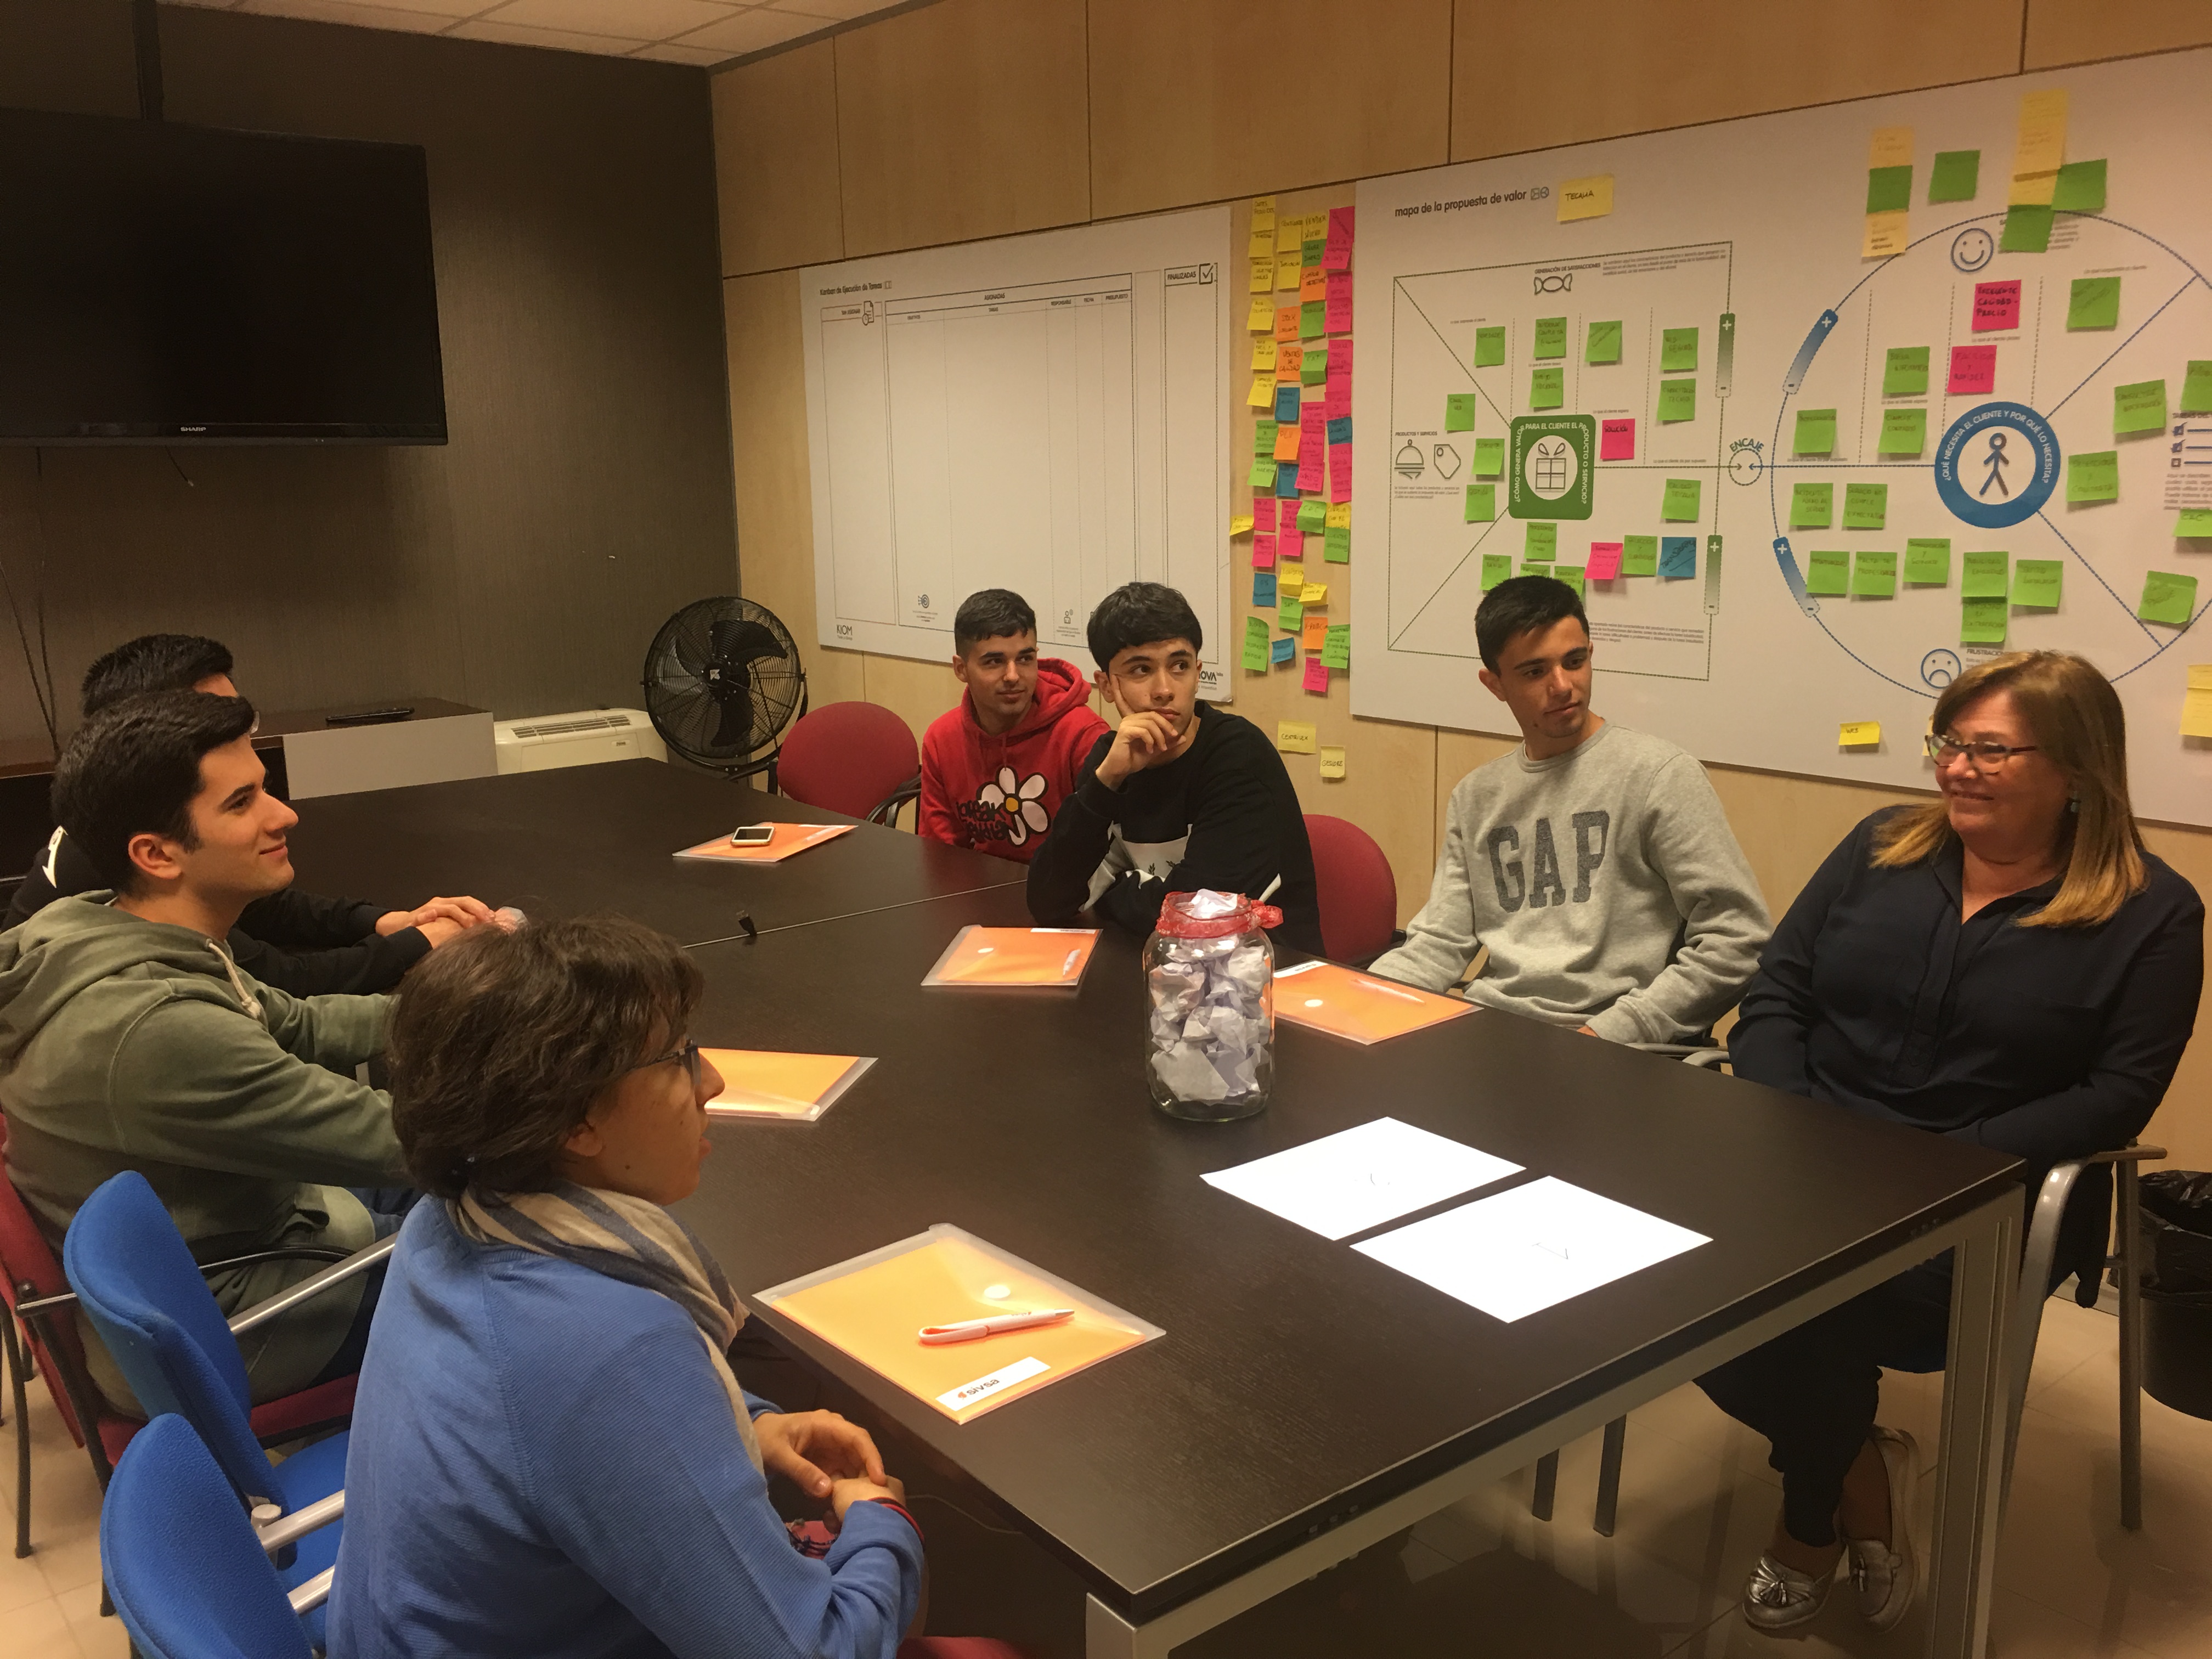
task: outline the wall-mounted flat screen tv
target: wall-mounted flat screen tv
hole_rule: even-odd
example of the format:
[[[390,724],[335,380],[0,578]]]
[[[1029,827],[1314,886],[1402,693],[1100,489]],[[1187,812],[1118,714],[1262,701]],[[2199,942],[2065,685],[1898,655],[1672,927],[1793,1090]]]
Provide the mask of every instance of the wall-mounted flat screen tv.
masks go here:
[[[0,441],[37,444],[196,441],[444,443],[447,432],[424,152],[416,146],[240,132],[161,122],[0,109]]]

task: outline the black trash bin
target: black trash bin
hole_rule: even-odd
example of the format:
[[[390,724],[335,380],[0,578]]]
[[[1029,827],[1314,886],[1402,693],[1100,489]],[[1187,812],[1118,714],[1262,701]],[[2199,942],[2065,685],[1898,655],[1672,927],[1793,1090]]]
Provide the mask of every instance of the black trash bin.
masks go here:
[[[2138,1261],[2142,1289],[2145,1391],[2172,1409],[2212,1420],[2212,1173],[2160,1170],[2142,1176]]]

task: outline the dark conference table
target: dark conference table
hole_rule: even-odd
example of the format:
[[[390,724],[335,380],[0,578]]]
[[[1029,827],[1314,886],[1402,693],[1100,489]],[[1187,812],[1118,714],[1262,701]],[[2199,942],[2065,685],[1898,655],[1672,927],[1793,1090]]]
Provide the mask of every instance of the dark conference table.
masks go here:
[[[1946,1248],[1958,1250],[1927,1631],[1930,1655],[1974,1659],[1985,1646],[2004,1431],[2003,1352],[2025,1206],[2012,1159],[1486,1010],[1369,1048],[1282,1024],[1271,1108],[1234,1125],[1183,1124],[1150,1107],[1140,1073],[1144,1013],[1136,940],[1106,931],[1079,993],[926,989],[918,983],[961,924],[1026,925],[1019,886],[963,891],[912,837],[866,825],[783,866],[785,873],[847,848],[853,885],[880,899],[907,871],[906,901],[854,915],[825,874],[778,895],[781,931],[697,945],[708,984],[692,1033],[703,1044],[868,1054],[878,1063],[814,1124],[716,1120],[701,1190],[679,1210],[748,1294],[950,1221],[1164,1328],[1165,1335],[961,1425],[755,1301],[755,1318],[968,1477],[1086,1582],[1089,1659],[1153,1658],[1806,1318]],[[1389,1223],[1393,1226],[1548,1174],[1710,1236],[1714,1242],[1509,1325],[1201,1182],[1199,1176],[1388,1115],[1526,1165],[1527,1174]],[[332,868],[351,884],[385,884],[397,866],[379,853],[404,844],[409,876],[480,867],[505,813],[539,811],[545,794],[505,778],[347,799],[362,832]],[[682,844],[698,821],[669,830],[641,808],[592,831],[617,879],[594,892],[584,860],[553,857],[552,831],[525,875],[550,864],[548,908],[618,908],[652,921],[695,873],[678,865],[652,881],[650,851]],[[427,805],[442,831],[403,821]],[[465,815],[439,797],[475,791]]]

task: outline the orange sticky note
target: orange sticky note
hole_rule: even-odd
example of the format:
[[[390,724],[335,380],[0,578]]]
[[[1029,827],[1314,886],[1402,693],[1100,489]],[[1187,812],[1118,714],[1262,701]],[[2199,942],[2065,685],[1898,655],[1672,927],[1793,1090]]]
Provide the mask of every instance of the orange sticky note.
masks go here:
[[[1279,343],[1298,341],[1300,337],[1299,326],[1299,307],[1294,305],[1279,307],[1275,313],[1274,337]]]
[[[710,1115],[771,1117],[809,1121],[819,1117],[875,1062],[869,1057],[702,1048],[701,1054],[723,1077],[724,1089],[706,1104]]]
[[[1308,653],[1319,653],[1325,646],[1328,619],[1325,613],[1305,615],[1302,620],[1301,647]]]
[[[1302,368],[1304,349],[1301,344],[1294,342],[1274,346],[1277,356],[1275,372],[1278,377],[1285,380],[1297,379]]]
[[[1096,929],[986,927],[972,925],[962,928],[921,983],[926,986],[969,985],[1006,987],[1073,988],[1079,983],[1098,939]]]
[[[738,864],[776,864],[799,853],[850,832],[853,825],[821,825],[778,823],[773,825],[773,839],[768,843],[747,846],[734,845],[727,836],[719,836],[675,853],[675,858]]]
[[[1283,422],[1279,426],[1273,455],[1275,460],[1294,462],[1298,459],[1301,436],[1299,428],[1295,423]]]
[[[1321,266],[1302,267],[1299,291],[1301,302],[1317,302],[1324,301],[1326,296],[1326,273]]]
[[[1279,970],[1275,975],[1274,1002],[1277,1018],[1316,1028],[1362,1044],[1370,1044],[1472,1012],[1470,1003],[1391,982],[1330,963],[1314,962]]]

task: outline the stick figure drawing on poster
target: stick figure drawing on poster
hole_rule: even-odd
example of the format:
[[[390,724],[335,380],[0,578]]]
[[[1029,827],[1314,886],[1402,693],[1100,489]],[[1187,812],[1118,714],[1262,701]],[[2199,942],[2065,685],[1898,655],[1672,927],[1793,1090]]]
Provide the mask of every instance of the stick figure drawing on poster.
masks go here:
[[[1990,488],[1994,484],[2002,495],[2008,497],[2010,492],[2001,476],[2002,468],[2008,464],[2005,453],[2006,434],[2000,429],[1990,434],[1988,459],[1989,474],[1977,495],[1986,496]]]

